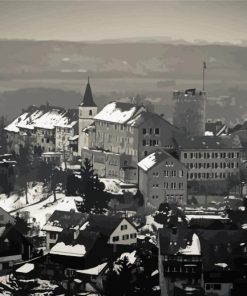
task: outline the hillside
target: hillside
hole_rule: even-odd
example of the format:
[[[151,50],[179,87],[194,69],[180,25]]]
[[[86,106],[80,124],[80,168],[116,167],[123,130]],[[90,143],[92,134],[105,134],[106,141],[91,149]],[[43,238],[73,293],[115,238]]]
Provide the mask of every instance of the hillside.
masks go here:
[[[202,61],[207,61],[206,80],[206,89],[212,102],[220,95],[237,97],[237,105],[224,107],[222,112],[222,106],[215,108],[208,107],[209,117],[221,117],[221,113],[229,115],[233,121],[235,114],[241,121],[243,116],[243,109],[239,110],[236,106],[245,104],[244,98],[247,94],[247,48],[230,45],[204,45],[152,43],[140,41],[136,42],[106,42],[92,43],[57,41],[0,40],[0,115],[7,114],[11,118],[20,113],[21,109],[33,104],[38,105],[48,102],[65,107],[76,107],[79,103],[84,89],[87,76],[90,75],[96,101],[100,107],[110,100],[130,95],[141,94],[146,94],[155,105],[156,109],[170,118],[172,114],[172,102],[171,98],[172,90],[193,87],[201,88],[202,82]],[[238,102],[239,92],[241,94],[240,105]]]

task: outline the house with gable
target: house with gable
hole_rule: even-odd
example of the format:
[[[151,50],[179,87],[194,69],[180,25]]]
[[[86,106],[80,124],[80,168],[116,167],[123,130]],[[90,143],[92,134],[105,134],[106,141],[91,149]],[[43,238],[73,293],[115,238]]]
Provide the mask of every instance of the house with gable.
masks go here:
[[[90,216],[84,226],[86,230],[99,233],[107,239],[107,243],[113,245],[122,245],[129,246],[137,244],[137,235],[138,231],[136,227],[126,218],[119,217],[115,216],[95,215],[90,215]]]
[[[143,159],[138,163],[139,171],[139,188],[144,197],[145,205],[153,207],[157,209],[161,203],[167,202],[170,203],[176,203],[179,205],[186,205],[187,201],[187,167],[183,164],[176,158],[164,150],[159,149],[149,155]]]
[[[46,232],[46,249],[49,250],[55,245],[57,241],[59,236],[62,232],[63,230],[68,229],[72,229],[74,232],[80,228],[86,220],[87,219],[87,215],[79,212],[75,212],[75,210],[66,211],[56,210],[55,210],[41,230]]]

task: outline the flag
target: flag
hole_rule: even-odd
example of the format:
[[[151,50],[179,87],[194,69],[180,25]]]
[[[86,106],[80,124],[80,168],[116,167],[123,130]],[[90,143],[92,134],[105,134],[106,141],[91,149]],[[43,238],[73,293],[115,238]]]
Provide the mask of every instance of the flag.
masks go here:
[[[206,64],[206,62],[203,62],[203,69],[207,69]]]

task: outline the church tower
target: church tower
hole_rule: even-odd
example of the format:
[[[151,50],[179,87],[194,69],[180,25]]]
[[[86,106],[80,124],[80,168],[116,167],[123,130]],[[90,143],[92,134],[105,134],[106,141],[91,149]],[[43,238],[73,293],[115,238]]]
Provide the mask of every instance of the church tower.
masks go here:
[[[98,112],[98,108],[94,101],[91,89],[89,78],[87,83],[86,88],[83,99],[80,105],[79,106],[79,141],[78,146],[79,144],[78,151],[80,156],[81,154],[81,148],[87,146],[88,146],[88,137],[86,133],[82,131],[93,122],[93,118],[97,113]]]

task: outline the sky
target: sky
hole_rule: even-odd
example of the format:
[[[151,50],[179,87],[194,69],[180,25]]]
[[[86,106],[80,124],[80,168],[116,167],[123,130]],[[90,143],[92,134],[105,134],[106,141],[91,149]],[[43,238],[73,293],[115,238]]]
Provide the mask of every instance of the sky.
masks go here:
[[[55,40],[84,41],[93,41],[109,39],[144,38],[154,38],[167,37],[176,40],[180,39],[191,42],[199,40],[204,40],[208,42],[226,42],[237,43],[241,40],[247,40],[247,1],[225,0],[208,1],[210,0],[178,1],[174,0],[166,1],[148,0],[150,1],[126,1],[116,0],[112,1],[56,0],[32,0],[28,1],[20,0],[16,1],[10,0],[0,0],[0,38],[17,39]]]

